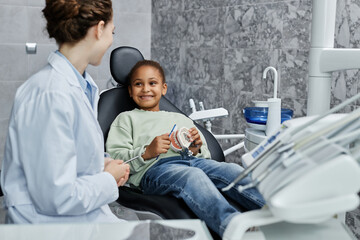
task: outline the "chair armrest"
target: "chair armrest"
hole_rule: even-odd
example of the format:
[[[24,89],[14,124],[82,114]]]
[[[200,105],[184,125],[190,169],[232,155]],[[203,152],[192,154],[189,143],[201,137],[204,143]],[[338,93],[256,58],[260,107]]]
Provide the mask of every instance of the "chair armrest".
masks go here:
[[[211,120],[214,118],[228,116],[228,112],[226,109],[222,108],[215,108],[217,109],[212,109],[197,111],[190,114],[189,117],[190,118],[195,121],[200,120],[204,121]]]

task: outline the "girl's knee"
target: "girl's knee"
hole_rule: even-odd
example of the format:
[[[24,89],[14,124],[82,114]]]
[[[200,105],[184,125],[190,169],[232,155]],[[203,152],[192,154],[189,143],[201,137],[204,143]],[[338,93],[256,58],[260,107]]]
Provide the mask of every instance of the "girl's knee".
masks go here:
[[[229,168],[234,169],[237,171],[241,171],[240,172],[244,171],[244,168],[238,164],[234,163],[223,163],[226,164]]]
[[[235,163],[227,163],[223,162],[222,164],[221,162],[221,167],[218,169],[219,173],[228,176],[230,178],[235,178],[241,174],[244,170],[244,168],[239,165]]]
[[[186,184],[190,184],[193,187],[201,187],[205,184],[210,184],[211,182],[210,178],[200,169],[192,167],[191,167],[185,172],[183,177],[184,181]]]

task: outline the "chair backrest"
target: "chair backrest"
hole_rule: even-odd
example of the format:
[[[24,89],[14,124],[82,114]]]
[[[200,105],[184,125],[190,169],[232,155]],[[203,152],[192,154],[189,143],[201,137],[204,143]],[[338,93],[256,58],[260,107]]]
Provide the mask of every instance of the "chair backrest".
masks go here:
[[[118,85],[127,87],[127,85],[128,75],[135,64],[140,61],[145,59],[141,53],[138,49],[131,47],[126,46],[122,46],[115,49],[111,52],[110,61],[110,69],[112,76],[114,79],[118,84]]]
[[[102,93],[101,92],[98,109],[98,119],[106,141],[111,124],[118,114],[124,111],[128,111],[133,109],[137,106],[129,95],[127,86],[128,80],[128,75],[133,66],[139,61],[145,59],[138,49],[132,47],[122,46],[113,50],[110,57],[110,70],[113,78],[119,85]],[[223,152],[219,144],[212,134],[203,127],[195,123],[198,129],[203,133],[211,153],[212,159],[219,161],[224,161],[225,159]],[[177,112],[186,115],[179,109],[169,101],[166,97],[162,97],[160,103],[160,109],[166,111]]]
[[[113,79],[118,83],[117,87],[113,88],[101,93],[98,105],[98,120],[100,124],[101,128],[103,132],[105,141],[106,141],[110,127],[112,123],[116,116],[122,112],[127,111],[134,109],[137,106],[129,95],[128,91],[127,84],[128,75],[134,65],[139,61],[144,60],[144,57],[138,49],[131,47],[123,46],[115,49],[111,52],[110,59],[110,69]]]

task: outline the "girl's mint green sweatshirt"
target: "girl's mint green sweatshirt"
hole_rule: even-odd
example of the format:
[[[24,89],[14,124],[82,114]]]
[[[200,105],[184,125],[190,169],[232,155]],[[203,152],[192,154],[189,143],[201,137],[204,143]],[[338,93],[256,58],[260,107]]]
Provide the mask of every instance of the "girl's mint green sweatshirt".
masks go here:
[[[114,160],[115,159],[127,160],[139,155],[140,157],[129,163],[130,167],[130,177],[128,183],[134,186],[139,187],[141,179],[147,170],[160,159],[169,157],[180,156],[180,153],[175,152],[170,148],[166,153],[160,154],[158,158],[153,158],[145,161],[141,156],[145,151],[146,147],[152,142],[155,137],[164,134],[169,134],[175,123],[178,129],[185,127],[190,128],[195,127],[193,121],[184,115],[179,113],[163,111],[146,111],[138,109],[134,109],[134,110],[121,113],[116,118],[111,125],[106,144],[106,150]],[[202,150],[195,157],[202,158],[211,158],[204,136],[199,131],[203,144],[200,150]]]

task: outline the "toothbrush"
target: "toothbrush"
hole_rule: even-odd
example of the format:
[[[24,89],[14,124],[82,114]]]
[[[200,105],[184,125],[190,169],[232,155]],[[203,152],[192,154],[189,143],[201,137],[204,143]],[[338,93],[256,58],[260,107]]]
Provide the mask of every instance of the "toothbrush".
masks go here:
[[[172,129],[169,134],[169,138],[170,137],[176,126],[176,125],[175,123]]]
[[[168,136],[170,137],[174,130],[176,126],[176,124],[174,124],[174,125],[170,132]],[[156,160],[158,160],[160,153],[156,158]]]

